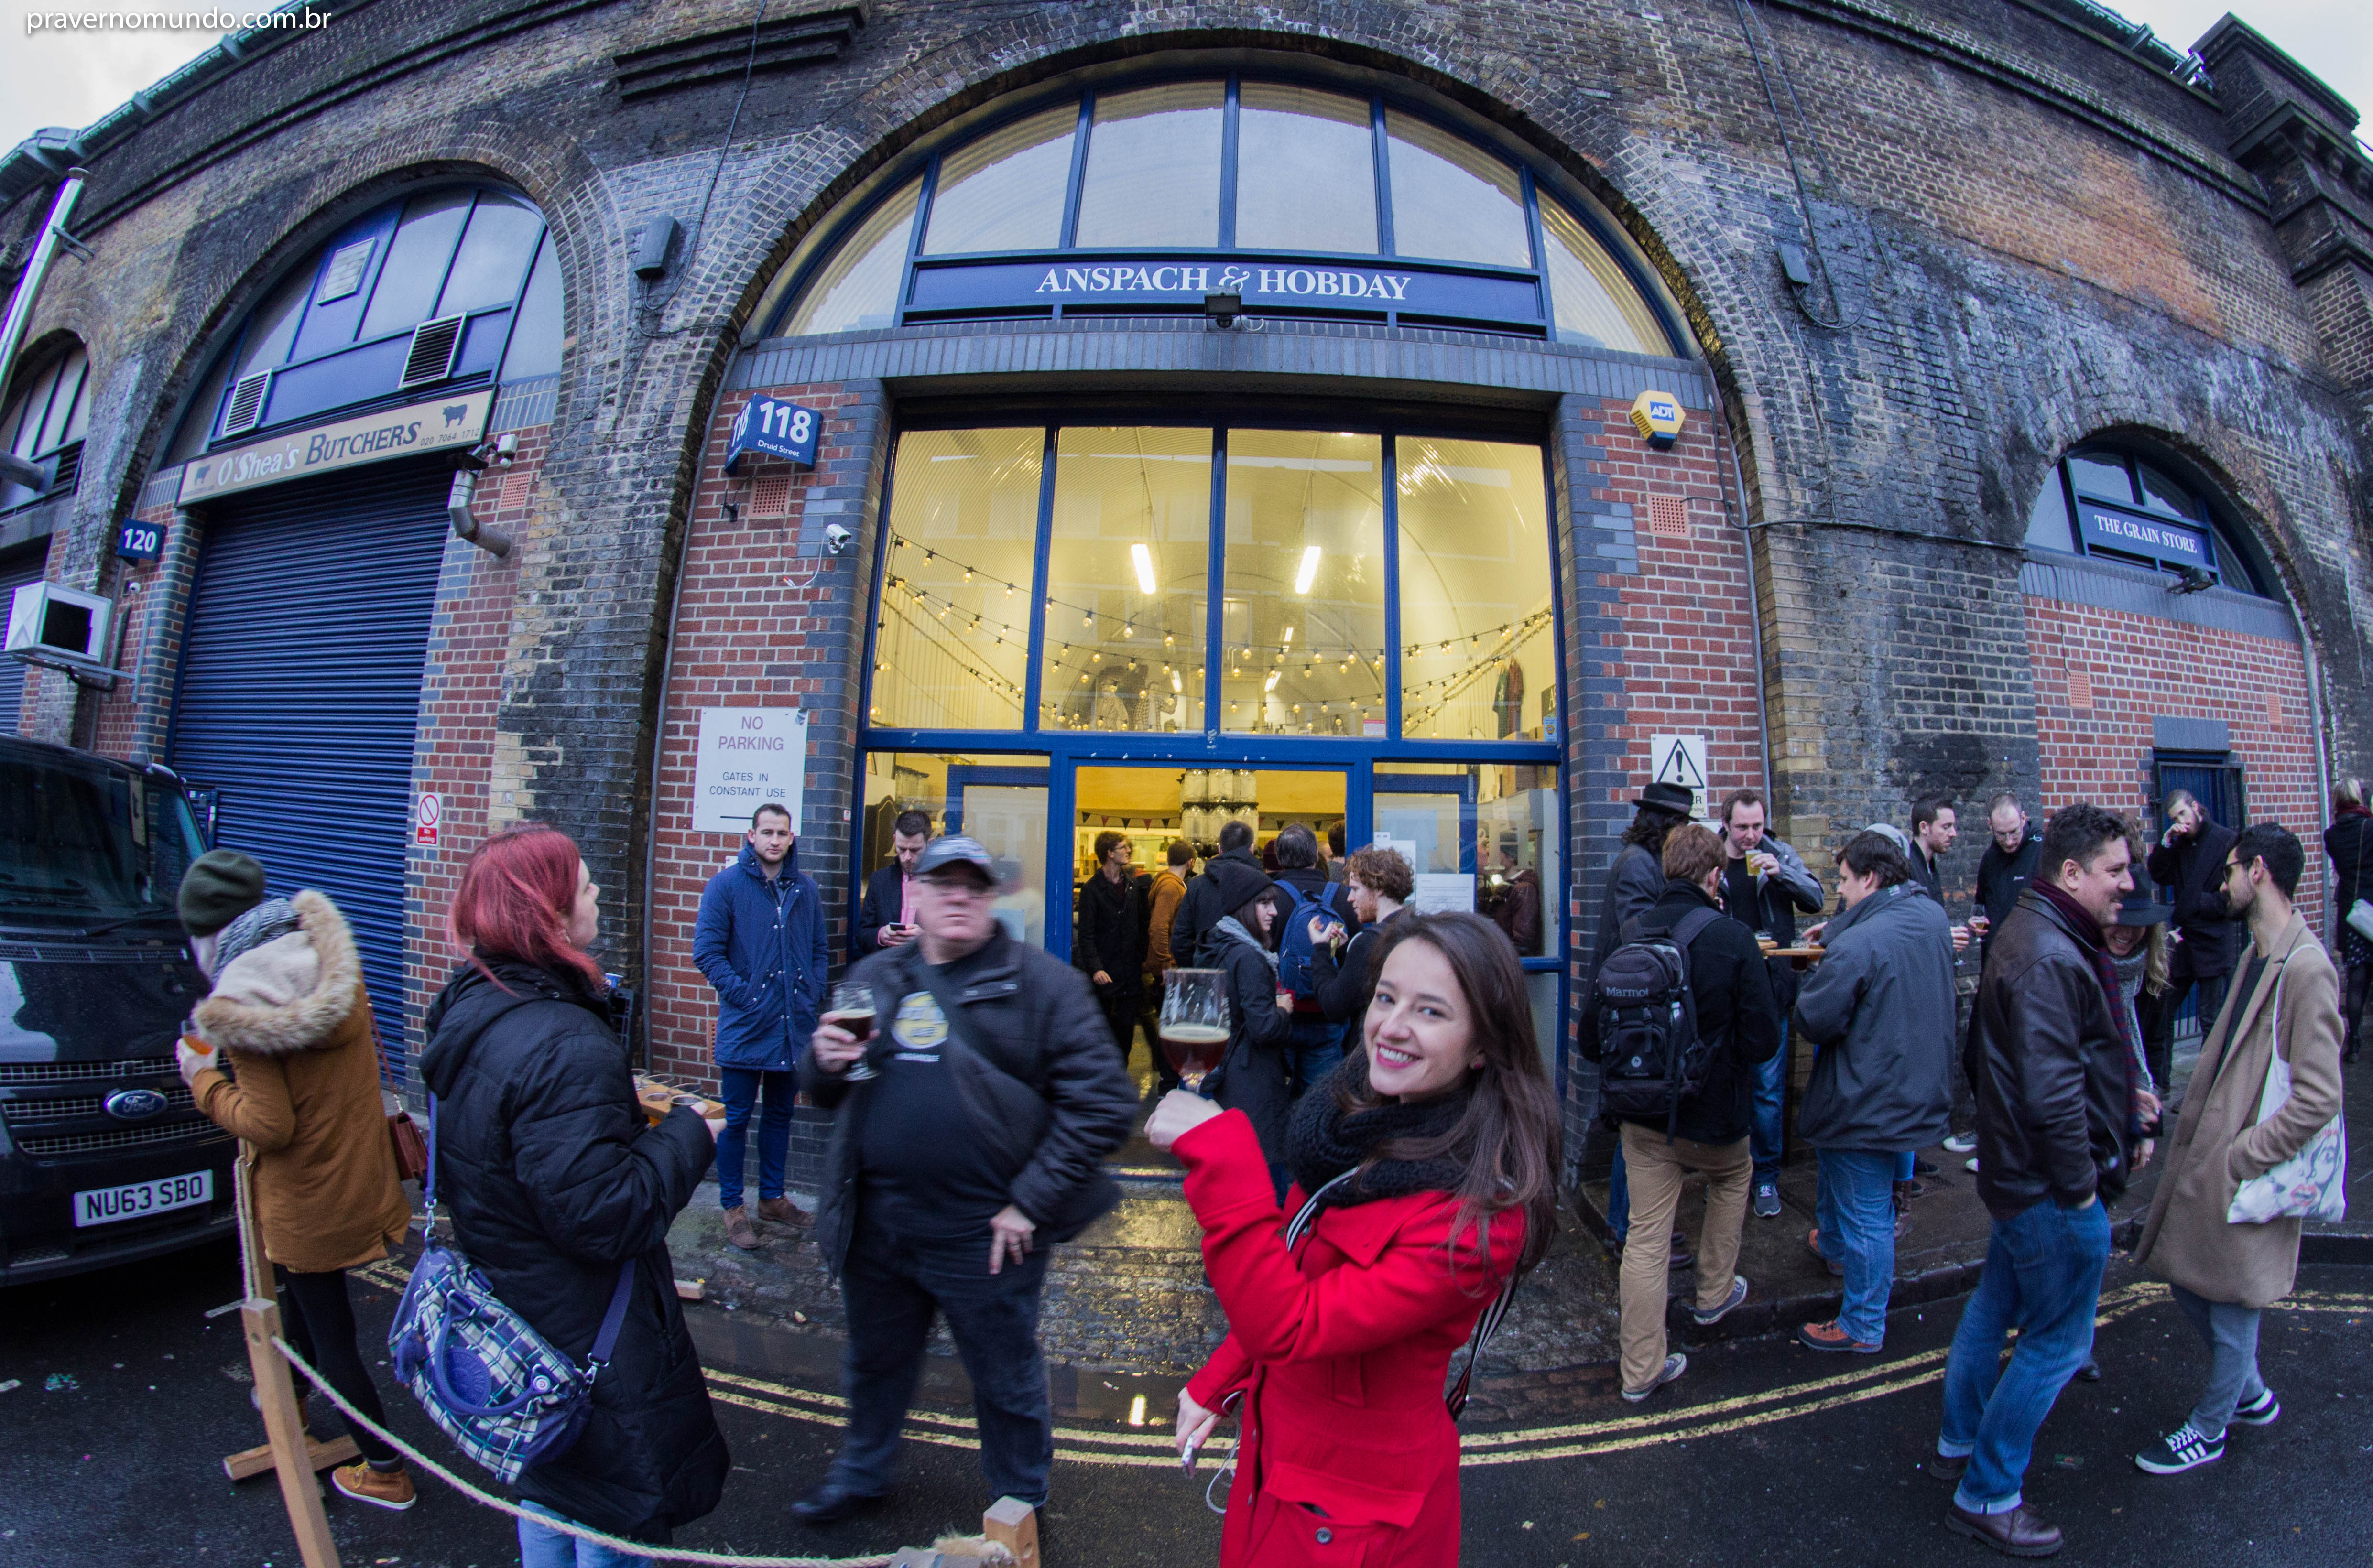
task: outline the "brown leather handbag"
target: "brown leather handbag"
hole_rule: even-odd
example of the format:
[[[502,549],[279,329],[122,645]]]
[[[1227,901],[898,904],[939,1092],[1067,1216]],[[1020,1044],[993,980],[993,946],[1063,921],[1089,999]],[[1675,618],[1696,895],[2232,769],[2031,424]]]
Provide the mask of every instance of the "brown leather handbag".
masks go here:
[[[400,1181],[424,1179],[428,1168],[429,1152],[424,1131],[409,1116],[408,1111],[400,1109],[388,1116],[388,1127]]]

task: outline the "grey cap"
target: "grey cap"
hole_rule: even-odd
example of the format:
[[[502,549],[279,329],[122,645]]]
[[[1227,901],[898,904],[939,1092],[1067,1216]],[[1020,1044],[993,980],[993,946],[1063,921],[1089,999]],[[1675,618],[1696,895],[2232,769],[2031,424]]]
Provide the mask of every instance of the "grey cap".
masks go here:
[[[1908,861],[1911,854],[1911,841],[1901,829],[1892,824],[1884,822],[1874,822],[1867,825],[1864,831],[1877,833],[1888,839]]]
[[[976,840],[960,833],[941,836],[931,842],[918,859],[914,874],[918,878],[929,877],[946,868],[960,865],[971,867],[991,887],[1002,882],[996,861],[988,849]]]

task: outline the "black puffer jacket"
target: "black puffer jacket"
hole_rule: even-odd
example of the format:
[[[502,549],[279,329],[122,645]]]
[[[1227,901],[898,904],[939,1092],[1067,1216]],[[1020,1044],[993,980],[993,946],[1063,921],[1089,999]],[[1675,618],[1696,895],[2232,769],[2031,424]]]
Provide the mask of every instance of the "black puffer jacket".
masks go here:
[[[1068,1241],[1117,1201],[1118,1191],[1101,1162],[1128,1138],[1138,1101],[1135,1087],[1113,1050],[1110,1029],[1084,977],[1044,950],[1013,941],[1000,933],[991,935],[982,960],[955,999],[968,1028],[951,1030],[943,1051],[971,1123],[947,1135],[976,1138],[998,1161],[1012,1202],[1038,1225],[1038,1242]],[[872,1083],[824,1068],[809,1051],[800,1058],[801,1087],[814,1103],[836,1113],[815,1229],[824,1260],[836,1275],[844,1267],[856,1215],[863,1122]],[[878,1019],[894,1020],[906,993],[926,988],[920,940],[883,950],[848,971],[847,981],[873,986]]]
[[[610,1362],[595,1382],[591,1419],[570,1451],[521,1475],[519,1493],[579,1523],[652,1542],[715,1508],[731,1464],[676,1295],[666,1234],[712,1158],[713,1140],[696,1113],[682,1107],[650,1127],[635,1101],[625,1051],[599,1001],[579,980],[517,963],[494,963],[500,986],[472,966],[459,970],[428,1012],[421,1074],[437,1100],[438,1197],[450,1207],[456,1244],[485,1273],[497,1295],[558,1350],[580,1362],[590,1353],[623,1260],[636,1259],[637,1277],[625,1320]]]
[[[2204,820],[2197,832],[2152,847],[2145,865],[2155,884],[2168,891],[2174,908],[2173,924],[2180,938],[2171,956],[2170,970],[2174,979],[2207,979],[2232,974],[2245,923],[2232,916],[2224,896],[2223,867],[2239,837],[2237,830]]]
[[[2073,1208],[2093,1194],[2110,1203],[2124,1191],[2130,1175],[2131,1055],[2085,946],[2058,912],[2029,889],[1992,939],[1964,1058],[1977,1102],[1978,1192],[1994,1217],[2008,1219],[2047,1199]]]
[[[1713,1051],[1701,1092],[1682,1102],[1671,1131],[1676,1137],[1710,1144],[1727,1144],[1748,1136],[1751,1127],[1752,1067],[1771,1059],[1780,1050],[1779,1016],[1763,958],[1750,928],[1725,915],[1701,930],[1687,949],[1699,1037],[1713,1044]],[[1677,878],[1666,881],[1663,895],[1641,919],[1641,925],[1673,928],[1692,911],[1714,907],[1700,887]],[[1577,1049],[1584,1060],[1596,1063],[1601,1058],[1597,1010],[1585,1000],[1578,1028]],[[1663,1118],[1639,1121],[1660,1134],[1667,1130]]]

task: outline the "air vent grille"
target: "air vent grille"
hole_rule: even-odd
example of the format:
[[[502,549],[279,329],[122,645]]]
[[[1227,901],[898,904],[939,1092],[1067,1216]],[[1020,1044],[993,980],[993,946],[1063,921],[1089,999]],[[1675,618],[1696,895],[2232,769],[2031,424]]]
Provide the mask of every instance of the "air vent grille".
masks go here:
[[[25,1086],[155,1075],[172,1072],[175,1064],[172,1057],[158,1056],[116,1061],[0,1064],[0,1085]]]
[[[29,1157],[41,1158],[123,1148],[208,1142],[229,1137],[211,1121],[203,1120],[171,1125],[113,1132],[54,1135],[28,1135],[18,1139],[18,1145]]]
[[[234,387],[222,429],[223,436],[237,435],[254,428],[260,421],[271,373],[266,370],[240,379]]]
[[[80,467],[84,451],[84,442],[77,441],[59,449],[54,458],[54,472],[50,491],[73,493],[77,487]]]
[[[447,377],[465,318],[456,315],[422,323],[415,331],[399,383],[400,388],[408,388],[441,380]]]
[[[1678,496],[1656,495],[1649,499],[1650,530],[1652,537],[1687,539],[1690,537],[1687,499]]]

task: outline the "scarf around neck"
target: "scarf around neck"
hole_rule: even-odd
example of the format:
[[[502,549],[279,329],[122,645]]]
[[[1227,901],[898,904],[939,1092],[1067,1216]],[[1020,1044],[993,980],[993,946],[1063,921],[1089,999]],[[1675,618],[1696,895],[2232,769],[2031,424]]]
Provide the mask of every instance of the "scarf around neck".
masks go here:
[[[2126,1049],[2120,1056],[2127,1067],[2128,1100],[2132,1101],[2131,1063],[2140,1049],[2137,1016],[2122,992],[2117,964],[2109,952],[2098,920],[2060,889],[2038,879],[2029,882],[2029,889],[2058,912],[2087,954]],[[2137,958],[2146,953],[2146,948],[2138,950]]]
[[[1288,1132],[1287,1153],[1292,1175],[1305,1194],[1315,1194],[1331,1180],[1370,1160],[1376,1147],[1392,1139],[1437,1137],[1454,1126],[1466,1110],[1468,1096],[1462,1091],[1411,1104],[1389,1100],[1365,1109],[1344,1112],[1338,1106],[1334,1091],[1338,1081],[1360,1092],[1368,1086],[1365,1051],[1356,1051],[1345,1058],[1333,1075],[1305,1092],[1294,1109]],[[1463,1161],[1445,1157],[1420,1161],[1380,1159],[1327,1195],[1327,1207],[1345,1207],[1425,1191],[1455,1192],[1467,1171]]]
[[[1221,919],[1213,927],[1215,934],[1224,935],[1249,946],[1260,954],[1273,973],[1280,968],[1280,955],[1271,951],[1233,916],[1230,915]]]

